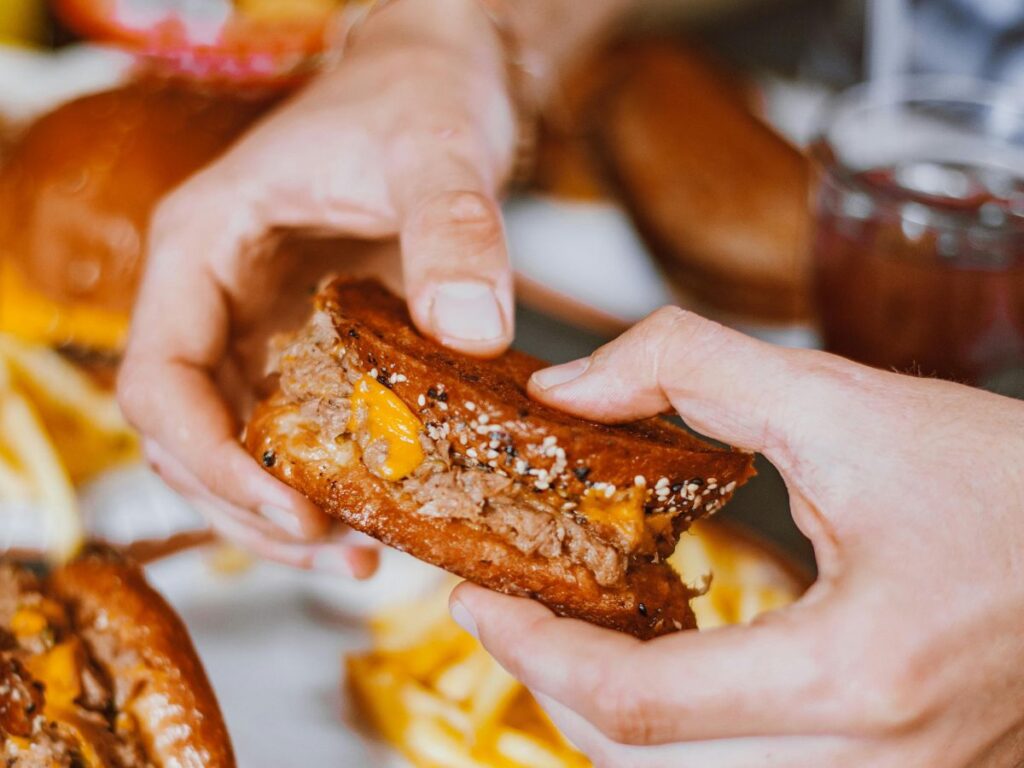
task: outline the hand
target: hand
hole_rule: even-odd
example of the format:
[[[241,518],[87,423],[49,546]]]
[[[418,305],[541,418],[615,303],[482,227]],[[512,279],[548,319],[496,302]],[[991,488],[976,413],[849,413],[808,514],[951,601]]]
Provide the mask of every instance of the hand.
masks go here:
[[[262,470],[239,444],[240,416],[223,385],[249,362],[238,358],[257,325],[277,314],[283,292],[295,286],[296,270],[310,266],[267,246],[267,236],[282,229],[316,230],[362,239],[400,238],[405,291],[414,321],[426,333],[469,354],[496,355],[509,344],[513,331],[512,287],[496,196],[512,164],[516,126],[506,86],[506,67],[498,33],[476,0],[402,0],[375,13],[359,31],[337,70],[325,74],[252,131],[224,157],[186,183],[162,203],[152,222],[148,261],[118,386],[123,411],[146,438],[147,455],[168,482],[198,504],[218,530],[259,554],[301,567],[327,567],[361,576],[373,571],[376,556],[328,539],[329,522],[309,501]],[[294,300],[308,312],[308,291]]]
[[[765,455],[786,478],[794,519],[814,545],[821,576],[798,603],[743,626],[672,635],[645,643],[573,620],[557,618],[540,605],[462,584],[452,595],[452,612],[511,673],[526,684],[568,736],[600,766],[742,767],[779,765],[787,768],[1021,766],[1024,762],[1024,403],[941,381],[917,379],[866,368],[823,353],[776,349],[677,309],[662,309],[587,359],[536,373],[530,385],[533,396],[553,406],[605,422],[639,419],[673,408],[696,430]]]

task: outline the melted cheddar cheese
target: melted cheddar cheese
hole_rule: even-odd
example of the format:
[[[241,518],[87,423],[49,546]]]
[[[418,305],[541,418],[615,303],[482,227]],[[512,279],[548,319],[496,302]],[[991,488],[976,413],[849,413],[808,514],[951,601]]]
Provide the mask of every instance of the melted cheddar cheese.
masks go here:
[[[387,448],[387,458],[374,472],[381,478],[394,481],[404,478],[417,468],[426,457],[418,439],[423,425],[404,402],[392,391],[366,374],[356,382],[351,399],[352,414],[348,430],[355,431],[358,427],[357,418],[361,411],[365,411],[371,440],[383,440]]]
[[[26,607],[21,607],[14,614],[11,621],[10,628],[17,639],[24,639],[38,635],[48,628],[49,622],[46,616],[40,611],[34,608]]]
[[[47,652],[30,657],[24,663],[30,674],[45,685],[45,716],[70,730],[78,742],[85,768],[105,768],[94,743],[95,735],[95,725],[86,721],[77,713],[75,702],[82,694],[82,666],[84,662],[84,652],[78,639],[71,639],[56,645]]]
[[[638,546],[643,540],[645,528],[644,501],[644,494],[642,489],[634,487],[623,493],[616,493],[609,498],[602,489],[591,488],[586,491],[580,500],[579,511],[593,525],[614,529],[630,550]]]

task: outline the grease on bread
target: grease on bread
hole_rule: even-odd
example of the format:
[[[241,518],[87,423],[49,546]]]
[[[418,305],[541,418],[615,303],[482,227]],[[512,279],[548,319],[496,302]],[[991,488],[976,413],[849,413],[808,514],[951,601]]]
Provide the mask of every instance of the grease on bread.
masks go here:
[[[665,562],[683,531],[694,520],[716,511],[753,472],[750,455],[710,446],[660,418],[622,426],[597,425],[548,408],[527,398],[525,382],[543,362],[513,350],[489,361],[465,357],[421,336],[413,327],[403,302],[373,281],[336,280],[318,293],[314,315],[304,328],[280,343],[272,365],[278,376],[277,391],[258,407],[247,428],[246,446],[269,470],[350,526],[470,580],[506,593],[534,597],[557,612],[646,638],[694,626],[689,590]]]

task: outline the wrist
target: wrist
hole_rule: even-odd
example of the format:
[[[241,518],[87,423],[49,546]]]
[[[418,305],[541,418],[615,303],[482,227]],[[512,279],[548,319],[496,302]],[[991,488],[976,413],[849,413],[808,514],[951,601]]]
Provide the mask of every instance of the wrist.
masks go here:
[[[378,0],[369,4],[363,15],[349,30],[346,46],[352,48],[345,55],[367,49],[425,47],[459,52],[469,57],[474,65],[500,63],[502,59],[501,43],[498,33],[479,0]]]

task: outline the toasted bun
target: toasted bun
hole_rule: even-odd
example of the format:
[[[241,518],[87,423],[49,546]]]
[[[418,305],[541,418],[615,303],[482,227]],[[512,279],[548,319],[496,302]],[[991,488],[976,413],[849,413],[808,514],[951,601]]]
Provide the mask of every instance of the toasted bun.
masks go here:
[[[597,147],[614,191],[625,204],[649,246],[681,288],[709,306],[734,313],[770,319],[787,320],[803,317],[808,311],[808,258],[811,219],[809,205],[811,173],[808,159],[750,111],[728,79],[700,56],[670,43],[635,45],[629,57],[621,56],[614,83],[595,100],[592,116]]]
[[[32,287],[53,301],[128,313],[140,275],[143,252],[151,211],[165,194],[218,155],[273,103],[269,99],[203,92],[186,86],[160,81],[139,81],[116,89],[79,98],[54,110],[28,127],[12,149],[0,179],[0,240]]]
[[[570,470],[557,480],[568,493],[583,493],[585,481],[632,487],[637,474],[674,483],[681,478],[701,478],[703,483],[721,486],[706,507],[693,509],[694,517],[712,511],[728,499],[733,489],[754,474],[750,455],[715,448],[660,419],[613,427],[574,418],[528,399],[524,388],[530,375],[542,362],[514,351],[488,361],[461,356],[416,333],[402,301],[372,281],[338,281],[324,288],[316,300],[319,311],[327,312],[346,348],[345,357],[362,361],[425,421],[470,421],[484,411],[506,431],[517,456],[529,455],[529,448],[553,439],[563,450],[570,467],[586,466],[582,478]],[[369,471],[354,444],[337,444],[329,453],[317,448],[317,426],[280,392],[259,405],[248,426],[245,440],[248,450],[275,474],[347,524],[386,543],[479,584],[509,594],[534,597],[558,613],[647,638],[695,626],[688,603],[691,593],[667,563],[633,557],[621,583],[604,587],[587,568],[566,558],[527,554],[505,540],[462,519],[442,518],[418,513],[418,505]],[[445,392],[444,407],[420,397],[428,389]]]
[[[68,607],[76,630],[88,638],[94,660],[112,680],[118,706],[136,718],[149,758],[162,768],[233,768],[235,761],[230,740],[216,698],[184,624],[162,597],[148,585],[140,568],[108,552],[94,552],[53,572],[47,583],[53,594]]]

